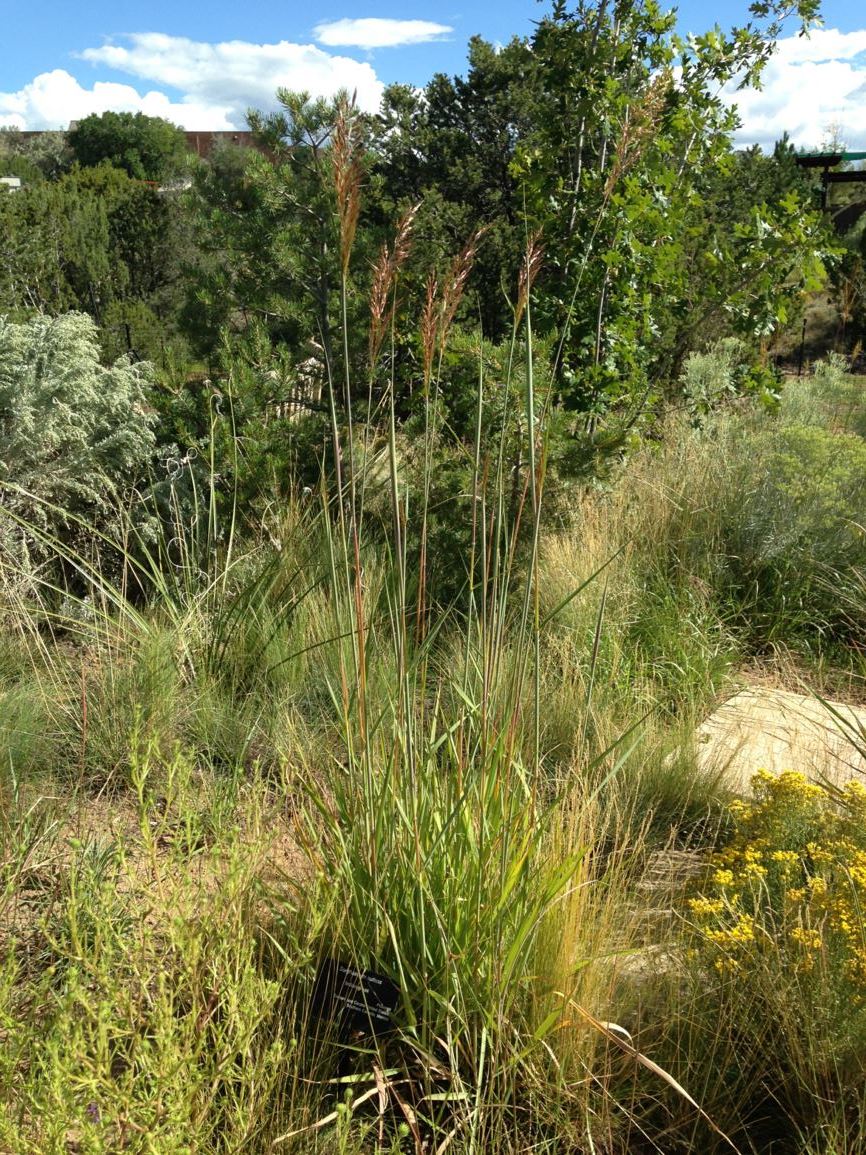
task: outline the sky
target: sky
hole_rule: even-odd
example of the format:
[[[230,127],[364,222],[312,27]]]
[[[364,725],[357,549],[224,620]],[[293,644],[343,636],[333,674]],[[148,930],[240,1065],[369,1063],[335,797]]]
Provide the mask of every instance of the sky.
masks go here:
[[[146,6],[139,0],[24,0],[5,24],[0,57],[0,124],[30,129],[67,128],[69,121],[109,109],[163,116],[189,129],[243,129],[247,108],[272,109],[278,85],[328,96],[342,87],[355,92],[362,108],[375,109],[385,84],[396,81],[421,86],[436,72],[458,73],[464,71],[467,41],[475,33],[496,44],[529,32],[551,5],[530,0],[322,0],[315,5],[289,0],[150,0]],[[833,128],[850,148],[866,149],[866,4],[861,0],[823,0],[824,27],[805,38],[784,34],[766,71],[762,91],[723,94],[738,105],[742,124],[735,138],[738,145],[760,144],[767,148],[787,130],[795,144],[816,148]],[[747,0],[682,0],[678,7],[679,31],[700,33],[716,23],[725,26],[746,21]]]

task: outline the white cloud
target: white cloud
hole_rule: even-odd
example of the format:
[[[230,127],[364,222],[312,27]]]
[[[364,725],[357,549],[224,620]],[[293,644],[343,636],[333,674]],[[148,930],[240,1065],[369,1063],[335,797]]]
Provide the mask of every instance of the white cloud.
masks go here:
[[[199,42],[158,33],[141,33],[122,38],[124,43],[112,43],[80,53],[83,59],[178,89],[190,98],[230,107],[235,126],[242,126],[247,107],[273,107],[275,89],[280,86],[309,91],[314,97],[331,95],[341,88],[357,92],[359,106],[368,109],[377,108],[383,87],[370,64],[330,54],[315,46],[282,41],[274,44],[256,44],[238,40],[219,43]]]
[[[345,18],[318,24],[314,30],[318,42],[330,46],[349,46],[366,49],[405,46],[440,40],[453,31],[453,27],[429,21],[412,19],[360,18]]]
[[[850,59],[866,52],[866,29],[844,33],[836,29],[817,29],[807,36],[793,35],[780,39],[777,43],[775,58],[788,64],[827,62]]]
[[[153,90],[140,94],[133,86],[108,82],[96,82],[91,89],[85,88],[67,71],[58,69],[40,75],[16,93],[0,93],[0,124],[25,129],[65,129],[70,121],[107,110],[137,112],[164,118],[188,127],[227,129],[234,127],[227,115],[228,110],[193,100],[185,100],[181,103],[172,102],[165,93]]]
[[[866,149],[866,29],[844,33],[834,29],[814,30],[809,37],[792,36],[781,39],[764,72],[762,89],[737,92],[732,84],[722,94],[728,102],[737,105],[742,125],[735,135],[736,144],[746,146],[757,143],[768,149],[787,131],[795,145],[818,148],[830,125],[838,126],[839,134],[850,149]]]
[[[31,129],[65,128],[70,120],[106,110],[137,111],[166,118],[189,129],[243,129],[248,108],[273,109],[278,86],[307,91],[314,96],[330,96],[342,88],[356,93],[360,108],[376,110],[384,87],[370,64],[327,53],[316,46],[291,43],[257,44],[241,41],[210,43],[156,33],[139,33],[79,53],[81,60],[128,74],[156,87],[143,93],[131,85],[98,81],[88,89],[67,71],[59,69],[39,75],[16,93],[0,93],[0,123]],[[173,98],[158,89],[167,87],[179,94]]]

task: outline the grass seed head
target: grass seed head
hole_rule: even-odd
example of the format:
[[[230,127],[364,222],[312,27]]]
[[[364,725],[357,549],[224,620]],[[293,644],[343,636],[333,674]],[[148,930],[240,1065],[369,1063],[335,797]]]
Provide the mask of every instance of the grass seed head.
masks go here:
[[[344,92],[338,99],[337,111],[332,140],[332,160],[340,228],[340,247],[342,276],[346,276],[360,212],[361,188],[363,173],[363,131],[354,96],[350,99]]]
[[[534,284],[542,265],[544,250],[540,240],[541,234],[539,229],[530,236],[519,277],[518,295],[515,313],[515,327],[519,324],[529,299]]]
[[[438,279],[432,271],[428,275],[426,286],[425,300],[421,320],[421,329],[424,381],[425,387],[429,384],[432,374],[432,367],[437,341],[440,308]]]
[[[384,337],[393,317],[396,305],[393,295],[393,290],[400,271],[408,258],[411,246],[411,235],[419,205],[415,204],[405,211],[400,218],[395,236],[393,248],[389,249],[384,243],[373,268],[373,279],[370,304],[371,310],[371,319],[369,339],[369,365],[372,370],[379,353]]]
[[[440,353],[444,350],[455,316],[465,291],[466,284],[476,258],[479,244],[489,226],[483,225],[475,230],[463,248],[452,262],[442,295],[440,310],[438,334],[438,344]]]

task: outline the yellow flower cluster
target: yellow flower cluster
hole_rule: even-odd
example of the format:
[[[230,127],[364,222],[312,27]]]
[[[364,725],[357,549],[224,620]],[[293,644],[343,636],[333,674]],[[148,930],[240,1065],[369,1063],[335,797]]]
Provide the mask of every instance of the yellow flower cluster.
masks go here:
[[[752,916],[745,914],[740,914],[734,924],[723,929],[713,930],[707,930],[705,933],[708,940],[722,947],[734,947],[753,942],[755,938],[755,921]]]
[[[801,773],[793,771],[784,771],[776,776],[764,769],[760,769],[752,778],[752,788],[759,802],[764,804],[768,801],[783,802],[794,800],[814,800],[823,801],[826,795],[823,787],[806,779]]]
[[[822,982],[847,983],[846,993],[856,1006],[866,1001],[866,786],[857,781],[832,791],[791,770],[775,776],[761,770],[753,779],[754,803],[735,802],[730,809],[736,833],[730,844],[712,859],[699,891],[687,901],[696,942],[695,951],[720,971],[743,971],[751,964],[774,962],[784,974],[819,974]]]
[[[802,946],[807,950],[812,951],[817,951],[821,949],[823,944],[820,932],[812,928],[799,927],[795,927],[788,933],[791,940]]]
[[[795,851],[789,850],[776,850],[771,853],[770,857],[771,861],[793,866],[799,865],[800,861],[800,857]]]
[[[809,782],[808,778],[795,770],[785,770],[780,774],[770,774],[769,770],[760,770],[752,777],[752,788],[757,798],[763,802],[770,798],[778,801],[796,798],[815,798],[821,800],[825,797],[823,787],[817,782]]]
[[[720,915],[724,912],[726,903],[722,900],[712,900],[704,897],[694,898],[689,900],[689,906],[693,914],[699,918],[712,918]]]
[[[845,785],[843,792],[844,800],[844,804],[853,815],[862,818],[866,817],[866,785],[857,780],[852,780]]]

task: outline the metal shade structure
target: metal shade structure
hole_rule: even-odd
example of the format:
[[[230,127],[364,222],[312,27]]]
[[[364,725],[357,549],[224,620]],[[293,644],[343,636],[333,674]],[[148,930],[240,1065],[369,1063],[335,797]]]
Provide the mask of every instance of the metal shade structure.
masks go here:
[[[848,152],[803,154],[795,156],[796,163],[799,167],[811,169],[821,169],[821,206],[823,210],[827,209],[829,185],[837,183],[866,183],[866,170],[845,170],[837,172],[831,171],[843,162],[866,161],[866,151],[852,151]]]

